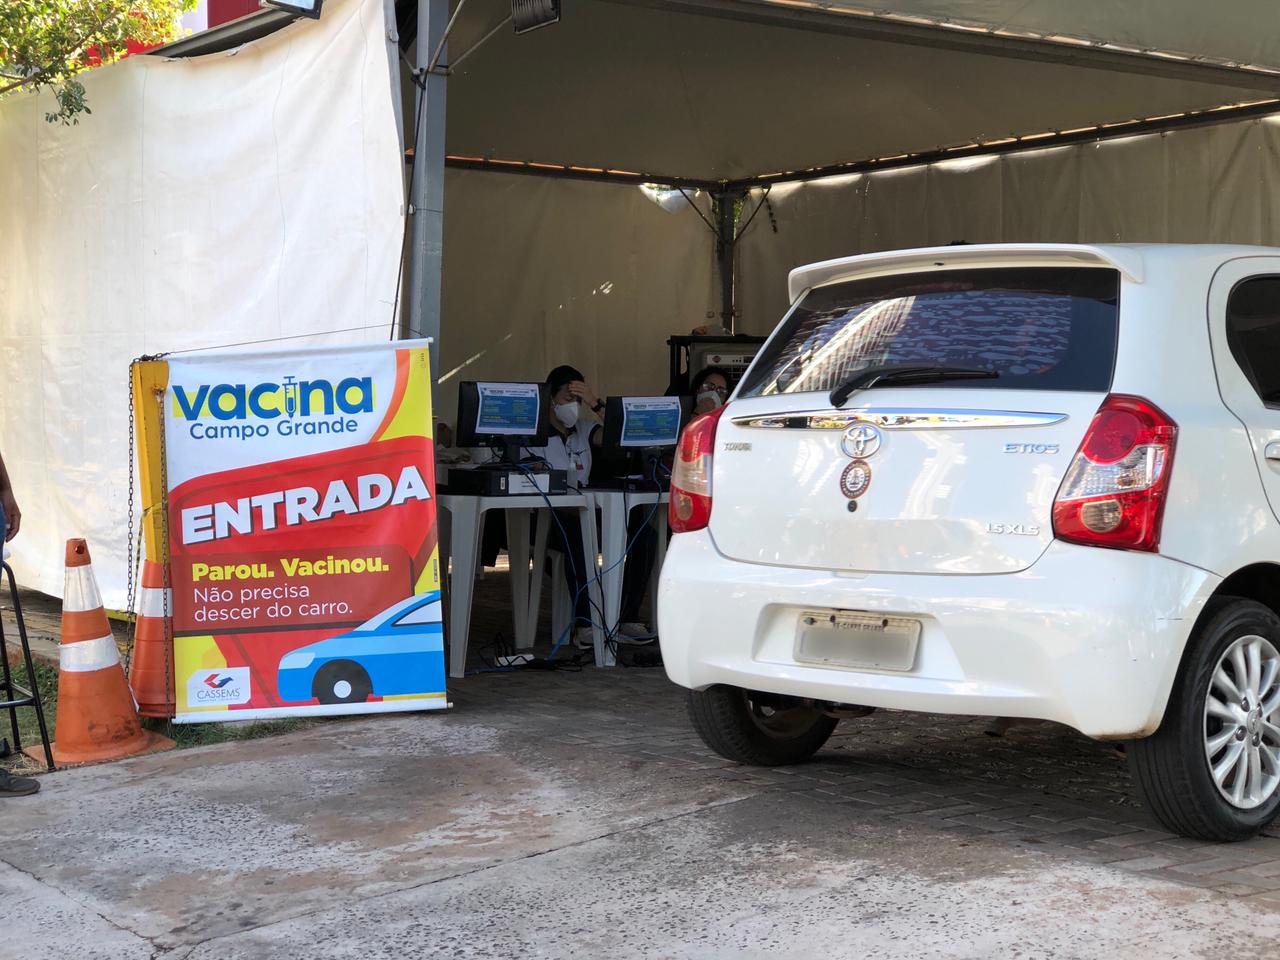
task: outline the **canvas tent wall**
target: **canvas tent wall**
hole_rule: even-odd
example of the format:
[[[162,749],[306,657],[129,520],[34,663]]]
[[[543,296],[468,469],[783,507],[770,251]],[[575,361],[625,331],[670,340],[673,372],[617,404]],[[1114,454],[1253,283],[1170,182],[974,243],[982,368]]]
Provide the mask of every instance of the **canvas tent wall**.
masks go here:
[[[687,203],[668,211],[646,197],[637,186],[525,177],[456,169],[447,171],[443,303],[438,403],[441,416],[452,422],[460,379],[539,380],[555,365],[566,361],[580,368],[600,390],[616,394],[662,393],[667,385],[666,337],[685,332],[715,316],[714,250],[709,229]],[[706,209],[706,196],[691,199]]]
[[[776,185],[767,189],[768,212],[757,215],[740,239],[737,279],[740,330],[766,334],[787,309],[786,275],[796,265],[855,253],[956,242],[1224,242],[1280,246],[1280,115],[1244,121],[1011,154],[952,160],[876,173],[858,174]],[[765,188],[754,188],[746,203],[750,207],[765,201]]]

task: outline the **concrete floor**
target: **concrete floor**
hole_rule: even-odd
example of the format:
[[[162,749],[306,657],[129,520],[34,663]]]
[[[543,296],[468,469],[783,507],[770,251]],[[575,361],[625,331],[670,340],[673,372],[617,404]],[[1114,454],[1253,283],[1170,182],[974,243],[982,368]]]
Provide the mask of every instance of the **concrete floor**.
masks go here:
[[[1276,958],[1280,938],[1280,839],[1269,837],[1225,848],[1175,839],[1155,829],[1127,790],[1122,763],[1111,751],[1057,728],[1016,728],[1002,741],[983,736],[981,722],[882,714],[845,724],[815,764],[775,771],[731,767],[708,754],[688,731],[677,692],[656,669],[483,675],[456,683],[453,712],[334,722],[275,739],[231,743],[51,775],[37,798],[4,800],[0,822],[0,894],[7,909],[0,957],[136,958],[689,957],[1189,957]]]

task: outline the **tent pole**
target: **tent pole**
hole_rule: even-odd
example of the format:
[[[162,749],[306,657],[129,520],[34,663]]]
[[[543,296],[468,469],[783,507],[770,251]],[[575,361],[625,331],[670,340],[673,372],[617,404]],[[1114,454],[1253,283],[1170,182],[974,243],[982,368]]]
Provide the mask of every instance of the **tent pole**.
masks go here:
[[[746,193],[740,190],[722,190],[713,194],[716,218],[717,244],[716,248],[721,292],[721,316],[723,326],[731,332],[736,332],[736,320],[734,310],[734,282],[736,251],[736,227],[738,203]]]
[[[409,314],[407,322],[402,318],[401,337],[432,337],[434,342],[430,352],[433,385],[439,370],[445,136],[446,73],[431,68],[433,55],[444,37],[449,14],[448,0],[419,0],[415,65],[422,84],[418,91],[419,104],[414,111],[417,121],[414,143],[414,164],[410,202],[412,215]]]

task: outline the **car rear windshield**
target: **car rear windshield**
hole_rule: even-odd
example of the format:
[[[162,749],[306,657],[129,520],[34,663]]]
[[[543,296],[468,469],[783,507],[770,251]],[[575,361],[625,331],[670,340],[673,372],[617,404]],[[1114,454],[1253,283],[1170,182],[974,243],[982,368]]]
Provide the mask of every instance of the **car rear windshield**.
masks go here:
[[[1110,388],[1116,349],[1119,283],[1118,272],[1103,268],[1046,267],[972,269],[858,279],[820,287],[807,293],[757,358],[738,392],[741,397],[832,390],[858,371],[885,365],[934,365],[979,368],[996,372],[997,378],[944,382],[949,387],[1106,392]]]

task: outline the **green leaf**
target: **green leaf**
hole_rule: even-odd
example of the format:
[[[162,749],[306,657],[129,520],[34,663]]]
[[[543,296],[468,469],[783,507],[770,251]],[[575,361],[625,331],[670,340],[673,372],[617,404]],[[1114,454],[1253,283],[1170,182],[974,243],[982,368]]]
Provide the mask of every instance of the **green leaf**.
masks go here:
[[[179,35],[179,17],[196,6],[196,0],[0,0],[0,97],[25,90],[51,89],[56,99],[58,109],[45,114],[49,123],[78,124],[78,114],[91,112],[87,106],[85,88],[73,77],[89,68],[114,61],[125,54],[130,43],[146,47],[163,44]]]

